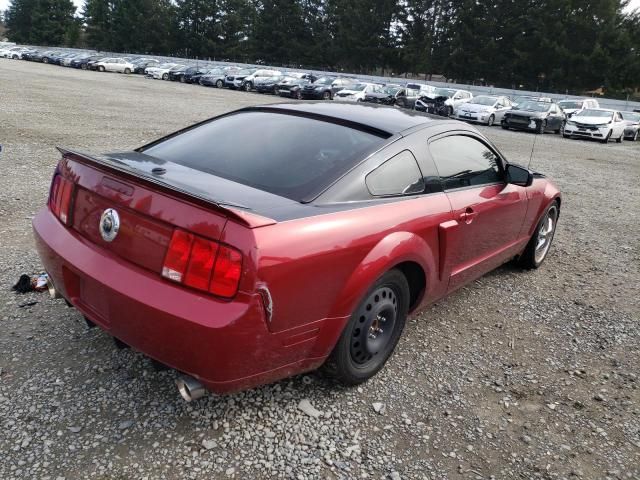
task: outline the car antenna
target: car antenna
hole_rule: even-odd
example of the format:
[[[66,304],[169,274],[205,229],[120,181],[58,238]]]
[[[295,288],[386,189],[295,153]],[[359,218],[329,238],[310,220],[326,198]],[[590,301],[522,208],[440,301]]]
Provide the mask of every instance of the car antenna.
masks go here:
[[[534,135],[534,139],[530,156],[530,160],[528,166],[527,165],[527,170],[530,170],[530,165],[531,165],[534,154],[535,147],[537,139],[537,137],[540,135],[537,133]]]

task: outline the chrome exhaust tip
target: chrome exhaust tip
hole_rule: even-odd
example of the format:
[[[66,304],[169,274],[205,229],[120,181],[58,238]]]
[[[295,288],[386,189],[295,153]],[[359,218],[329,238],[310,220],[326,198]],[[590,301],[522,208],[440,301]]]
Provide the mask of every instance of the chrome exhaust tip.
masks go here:
[[[203,385],[197,380],[192,377],[184,375],[182,375],[177,378],[176,383],[179,392],[182,397],[185,401],[190,402],[198,399],[204,396],[207,392]]]
[[[53,283],[50,276],[48,274],[47,282],[46,286],[50,296],[53,299],[57,299],[62,298],[62,295],[58,292]]]

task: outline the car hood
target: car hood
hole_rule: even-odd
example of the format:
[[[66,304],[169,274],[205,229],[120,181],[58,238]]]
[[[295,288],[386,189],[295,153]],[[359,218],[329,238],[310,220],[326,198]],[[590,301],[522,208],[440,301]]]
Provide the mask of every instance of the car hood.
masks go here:
[[[342,89],[336,94],[340,96],[353,95],[361,94],[363,92],[361,91],[352,90],[346,89]]]
[[[577,123],[585,125],[599,125],[608,124],[611,120],[606,118],[600,117],[578,116],[574,116],[571,120]]]
[[[494,112],[495,108],[492,106],[482,105],[469,103],[465,103],[459,107],[459,110],[467,112],[476,113]]]

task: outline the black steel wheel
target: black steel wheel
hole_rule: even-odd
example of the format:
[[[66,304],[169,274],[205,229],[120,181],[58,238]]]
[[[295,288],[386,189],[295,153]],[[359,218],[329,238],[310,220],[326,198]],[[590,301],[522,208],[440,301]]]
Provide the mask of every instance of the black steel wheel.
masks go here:
[[[324,369],[330,376],[347,385],[355,385],[365,381],[377,373],[391,356],[403,331],[409,307],[409,286],[406,278],[399,270],[391,270],[382,276],[373,286],[353,313],[325,365]]]

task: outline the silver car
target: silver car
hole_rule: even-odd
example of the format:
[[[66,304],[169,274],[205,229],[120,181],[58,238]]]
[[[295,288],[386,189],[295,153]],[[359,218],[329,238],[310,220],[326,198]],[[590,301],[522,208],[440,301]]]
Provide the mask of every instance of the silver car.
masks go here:
[[[470,101],[459,106],[454,111],[454,118],[465,121],[482,123],[491,126],[495,124],[500,124],[504,116],[505,112],[512,108],[512,103],[506,96],[493,96],[483,95],[472,98]]]
[[[625,139],[637,141],[640,136],[640,112],[620,112],[622,116],[623,120],[626,124],[624,135]]]

